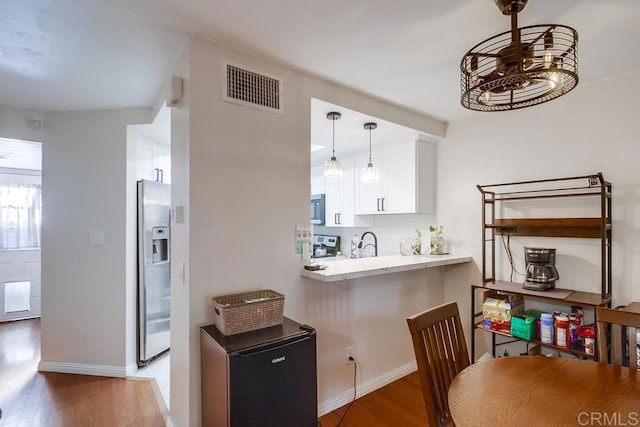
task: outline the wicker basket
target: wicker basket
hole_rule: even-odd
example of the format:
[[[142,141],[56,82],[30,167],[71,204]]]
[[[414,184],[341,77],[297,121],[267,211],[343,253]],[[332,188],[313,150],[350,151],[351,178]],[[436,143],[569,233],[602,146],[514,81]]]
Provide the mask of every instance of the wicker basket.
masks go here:
[[[267,289],[256,291],[225,295],[213,297],[213,301],[216,327],[225,335],[233,335],[241,333],[282,324],[283,320],[284,295],[272,290]]]

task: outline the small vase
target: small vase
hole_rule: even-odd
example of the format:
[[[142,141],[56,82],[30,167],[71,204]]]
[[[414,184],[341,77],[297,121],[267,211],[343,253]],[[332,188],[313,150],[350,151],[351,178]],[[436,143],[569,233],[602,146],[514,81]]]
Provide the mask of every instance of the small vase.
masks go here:
[[[444,254],[445,252],[445,241],[443,236],[439,235],[432,235],[431,237],[430,248],[430,254],[433,255]]]
[[[413,247],[414,241],[413,237],[406,237],[402,239],[401,238],[400,247],[400,251],[401,255],[406,256],[412,255],[413,253]]]

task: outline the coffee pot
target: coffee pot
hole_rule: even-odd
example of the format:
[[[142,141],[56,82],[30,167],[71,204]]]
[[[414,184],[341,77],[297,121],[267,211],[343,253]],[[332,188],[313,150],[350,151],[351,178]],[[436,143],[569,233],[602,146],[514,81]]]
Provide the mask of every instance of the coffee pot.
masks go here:
[[[530,248],[524,247],[526,266],[526,279],[523,286],[526,289],[542,291],[555,288],[555,283],[559,278],[559,274],[555,266],[555,249],[543,248]]]

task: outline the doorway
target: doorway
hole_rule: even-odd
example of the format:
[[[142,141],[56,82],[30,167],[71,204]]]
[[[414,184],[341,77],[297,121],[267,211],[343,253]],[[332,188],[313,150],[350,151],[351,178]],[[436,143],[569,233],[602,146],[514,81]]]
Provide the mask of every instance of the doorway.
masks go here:
[[[42,208],[41,198],[42,144],[37,142],[5,138],[0,138],[0,318],[0,322],[40,317],[41,311],[41,238]]]
[[[143,125],[128,125],[128,143],[133,145],[131,152],[135,161],[135,181],[128,182],[127,185],[137,186],[137,181],[143,180],[171,184],[171,109],[162,104],[152,123]],[[170,352],[162,352],[151,359],[143,366],[128,374],[130,376],[155,378],[160,392],[167,407],[169,406],[170,388],[169,380],[170,362]],[[136,296],[135,311],[128,314],[136,318],[136,322],[127,322],[131,327],[135,327],[136,331],[129,331],[130,335],[136,336],[136,351],[140,352],[139,341],[143,332],[141,327],[140,308],[141,301],[138,286],[138,272],[136,272]],[[145,305],[149,304],[157,309],[159,306],[169,308],[170,300],[166,301],[166,295],[149,292],[149,300],[153,297],[156,301],[145,301]],[[154,332],[159,332],[160,324],[155,322],[164,319],[156,318],[152,320]],[[146,333],[149,329],[149,324],[145,319]],[[152,335],[156,337],[161,333],[157,333]],[[167,211],[167,222],[170,215]],[[169,231],[169,247],[171,239]],[[166,253],[170,255],[170,248]],[[167,327],[162,325],[163,331]],[[139,264],[139,259],[135,264]],[[158,310],[153,315],[157,314]]]

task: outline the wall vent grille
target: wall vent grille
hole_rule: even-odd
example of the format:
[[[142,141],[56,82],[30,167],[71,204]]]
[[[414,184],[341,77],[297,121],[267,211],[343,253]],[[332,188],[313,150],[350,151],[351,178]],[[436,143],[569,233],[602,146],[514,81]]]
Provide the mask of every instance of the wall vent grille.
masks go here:
[[[228,101],[252,106],[261,109],[281,112],[282,80],[267,76],[243,69],[230,64],[226,64],[226,89],[223,98]]]

